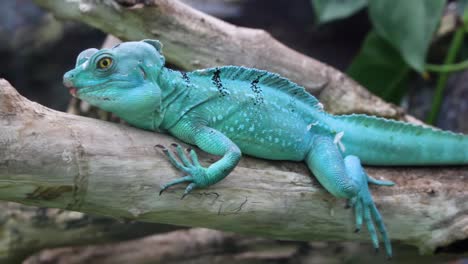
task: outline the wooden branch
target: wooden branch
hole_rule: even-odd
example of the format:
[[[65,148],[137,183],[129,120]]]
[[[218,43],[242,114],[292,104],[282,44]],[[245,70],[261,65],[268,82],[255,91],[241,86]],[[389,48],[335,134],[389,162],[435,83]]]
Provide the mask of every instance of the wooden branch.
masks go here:
[[[226,264],[243,263],[254,263],[258,264],[269,263],[273,260],[277,262],[286,261],[299,251],[299,247],[294,245],[265,239],[246,237],[208,229],[195,228],[187,230],[181,230],[159,235],[152,236],[137,240],[119,243],[115,245],[66,248],[47,250],[27,259],[23,264],[64,263],[70,264],[89,263],[98,263],[102,264],[121,263],[143,264],[148,263],[187,263],[187,259],[191,263],[222,263]]]
[[[157,144],[168,146],[176,140],[166,135],[152,133],[125,126],[58,112],[29,101],[18,94],[5,80],[0,80],[0,199],[32,205],[61,208],[128,219],[188,226],[205,227],[282,239],[303,240],[358,240],[369,241],[367,232],[355,235],[352,211],[344,209],[344,201],[334,199],[312,179],[305,165],[301,163],[269,161],[245,157],[229,177],[208,189],[198,190],[184,199],[180,199],[184,186],[179,186],[158,197],[159,185],[183,175],[171,166],[164,155],[152,147]],[[372,188],[376,202],[380,207],[392,239],[417,246],[424,252],[430,252],[468,238],[468,171],[466,167],[434,168],[368,168],[370,175],[395,181],[398,186],[391,188]],[[202,164],[212,163],[214,158],[199,151]]]
[[[317,95],[327,110],[336,113],[365,113],[406,120],[412,118],[407,116],[396,106],[386,103],[363,88],[344,74],[329,66],[293,50],[280,43],[263,30],[238,27],[193,9],[177,0],[118,0],[98,1],[82,0],[66,1],[44,0],[35,0],[36,3],[52,12],[60,18],[77,20],[94,26],[123,40],[140,40],[146,38],[160,39],[164,45],[163,52],[169,62],[187,70],[211,67],[218,65],[241,65],[263,69],[278,73],[294,81],[303,86],[310,92]]]
[[[107,217],[97,216],[88,216],[82,213],[62,210],[31,207],[9,202],[1,202],[0,207],[0,263],[19,263],[28,256],[46,248],[85,245],[90,243],[99,244],[139,238],[143,236],[173,230],[173,226],[136,222],[131,223],[120,221],[116,221]]]
[[[342,263],[375,263],[384,258],[370,253],[373,249],[370,243],[366,244],[345,242],[337,243],[284,241],[272,240],[249,236],[244,236],[202,228],[193,228],[186,230],[180,230],[133,240],[103,245],[79,246],[44,250],[26,259],[22,264],[48,264],[55,263],[78,264],[82,263],[93,264],[103,264],[126,263],[138,264],[157,263],[167,263],[176,264],[180,263],[203,264],[207,263],[216,264],[228,264],[247,263],[252,264],[285,263],[305,264],[312,263],[336,263],[338,258]],[[429,255],[421,256],[410,246],[398,244],[394,244],[394,249],[397,254],[395,261],[399,263],[423,263],[427,264],[454,263],[461,257],[448,254]]]

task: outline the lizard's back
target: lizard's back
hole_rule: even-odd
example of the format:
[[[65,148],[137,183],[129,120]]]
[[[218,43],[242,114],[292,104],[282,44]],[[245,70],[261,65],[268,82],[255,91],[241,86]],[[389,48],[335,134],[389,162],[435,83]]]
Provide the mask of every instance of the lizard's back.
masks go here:
[[[262,158],[281,160],[303,160],[307,153],[312,135],[311,130],[312,124],[317,125],[319,116],[325,113],[321,110],[320,105],[316,98],[309,94],[301,87],[279,75],[260,70],[242,67],[229,66],[190,72],[186,77],[197,91],[190,91],[188,96],[196,96],[203,93],[206,97],[202,103],[195,107],[192,111],[203,117],[208,123],[207,125],[220,131],[237,144],[243,153]]]

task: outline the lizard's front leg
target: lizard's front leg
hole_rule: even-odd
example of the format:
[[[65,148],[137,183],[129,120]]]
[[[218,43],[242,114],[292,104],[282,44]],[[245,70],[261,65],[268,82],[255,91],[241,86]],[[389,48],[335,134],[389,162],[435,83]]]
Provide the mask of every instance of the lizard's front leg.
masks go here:
[[[187,174],[186,176],[174,180],[161,186],[160,194],[168,188],[179,183],[189,183],[182,198],[196,188],[209,186],[221,180],[231,172],[239,162],[241,155],[240,149],[227,137],[223,134],[215,129],[206,126],[198,125],[194,125],[185,121],[181,121],[169,131],[176,137],[185,141],[196,145],[203,150],[214,155],[223,156],[221,159],[206,168],[200,165],[198,158],[194,150],[190,150],[190,158],[186,156],[181,147],[176,144],[176,153],[180,160],[179,162],[171,151],[161,146],[164,152],[168,157],[170,161],[174,166]]]

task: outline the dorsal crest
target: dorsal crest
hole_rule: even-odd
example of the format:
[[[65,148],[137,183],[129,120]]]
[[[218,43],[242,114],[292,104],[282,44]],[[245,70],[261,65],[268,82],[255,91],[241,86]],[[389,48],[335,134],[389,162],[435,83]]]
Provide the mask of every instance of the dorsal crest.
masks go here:
[[[314,96],[310,94],[301,86],[277,74],[262,70],[240,66],[224,66],[222,67],[210,68],[208,69],[192,72],[196,74],[217,76],[221,80],[244,81],[250,83],[251,87],[257,87],[258,89],[269,88],[278,90],[319,110],[323,110],[323,106]]]

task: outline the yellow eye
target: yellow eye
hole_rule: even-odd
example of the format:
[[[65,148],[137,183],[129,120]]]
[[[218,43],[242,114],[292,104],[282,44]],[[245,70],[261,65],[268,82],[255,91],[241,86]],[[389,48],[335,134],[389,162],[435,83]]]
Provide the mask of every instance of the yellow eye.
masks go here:
[[[110,57],[105,57],[101,59],[100,59],[97,64],[98,68],[101,69],[106,69],[110,67],[112,65],[113,61]]]

